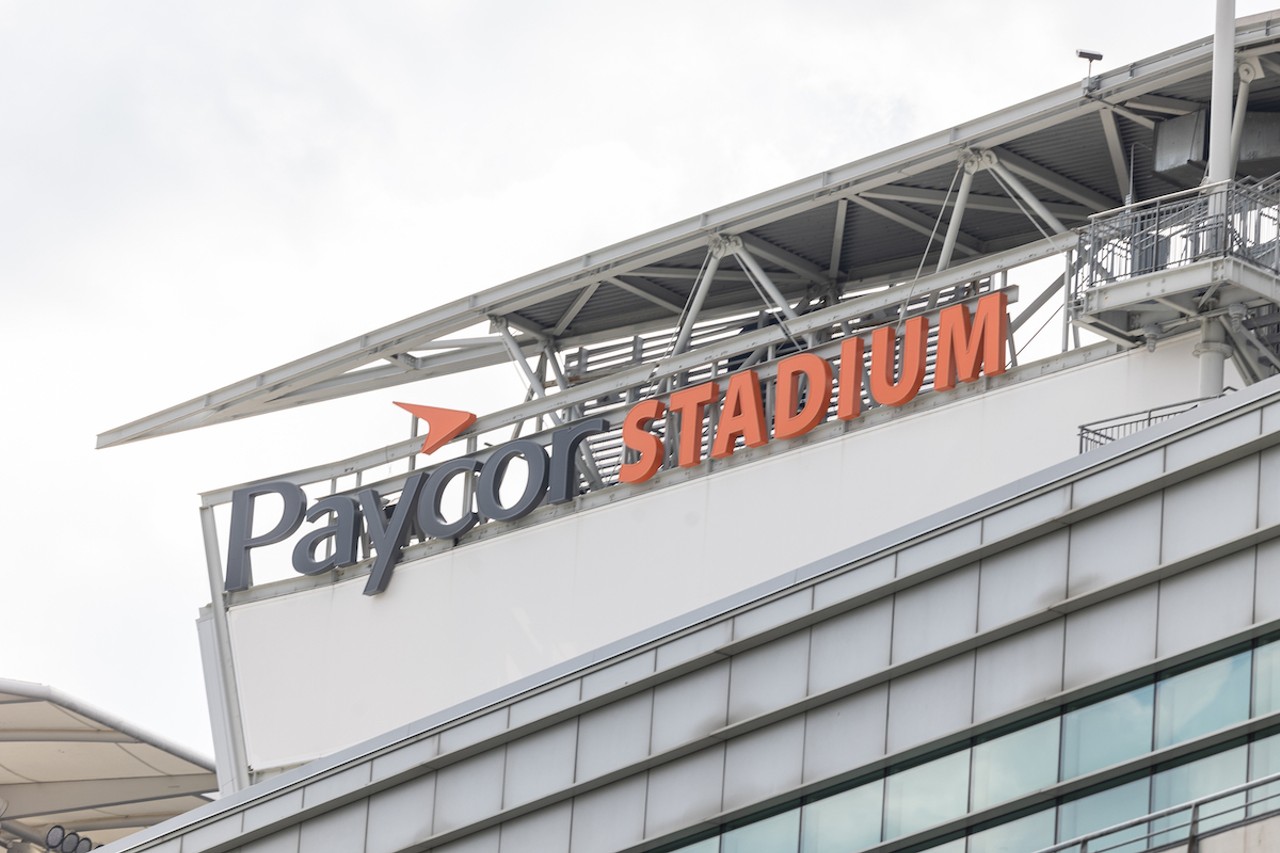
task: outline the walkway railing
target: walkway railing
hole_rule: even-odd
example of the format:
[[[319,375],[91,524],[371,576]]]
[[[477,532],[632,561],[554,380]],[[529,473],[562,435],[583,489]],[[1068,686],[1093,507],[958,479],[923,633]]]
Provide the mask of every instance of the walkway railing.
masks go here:
[[[1079,453],[1098,448],[1118,439],[1145,429],[1154,424],[1170,418],[1194,408],[1201,403],[1217,397],[1204,397],[1170,404],[1163,406],[1117,416],[1079,426]],[[1226,388],[1223,393],[1235,390],[1234,388]]]
[[[1080,238],[1079,273],[1074,284],[1077,290],[1099,287],[1118,280],[1185,265],[1211,257],[1237,256],[1276,272],[1280,272],[1280,181],[1270,179],[1259,183],[1232,182],[1170,194],[1093,217]]]
[[[1154,850],[1193,841],[1210,832],[1216,832],[1280,812],[1280,772],[1266,777],[1205,796],[1193,801],[1164,809],[1039,850],[1034,853],[1130,853]]]

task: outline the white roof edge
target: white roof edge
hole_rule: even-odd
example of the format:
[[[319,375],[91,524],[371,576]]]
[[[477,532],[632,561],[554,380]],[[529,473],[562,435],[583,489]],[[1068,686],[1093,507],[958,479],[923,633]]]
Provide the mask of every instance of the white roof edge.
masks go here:
[[[44,684],[4,678],[0,678],[0,692],[29,698],[34,701],[48,701],[130,737],[139,742],[165,750],[181,759],[204,769],[211,773],[216,772],[215,763],[210,759],[160,736],[147,731],[110,713]]]

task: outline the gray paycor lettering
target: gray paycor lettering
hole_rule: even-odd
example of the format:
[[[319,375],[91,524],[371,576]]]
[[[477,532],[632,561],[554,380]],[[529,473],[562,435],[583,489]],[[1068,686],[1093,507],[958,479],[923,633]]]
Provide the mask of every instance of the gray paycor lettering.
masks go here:
[[[233,493],[225,587],[229,591],[248,589],[253,583],[251,552],[256,548],[281,542],[295,534],[304,523],[329,522],[306,533],[292,549],[292,567],[301,574],[314,575],[357,563],[359,535],[363,525],[375,555],[364,591],[367,596],[384,591],[411,533],[424,538],[455,539],[486,520],[513,520],[526,516],[544,502],[563,503],[573,499],[577,491],[577,472],[575,463],[581,443],[588,437],[608,431],[607,419],[593,418],[565,426],[552,434],[550,456],[541,444],[525,439],[501,445],[485,460],[462,458],[447,461],[428,471],[409,475],[395,505],[384,507],[382,495],[370,488],[355,495],[333,495],[320,499],[307,510],[305,491],[289,481],[273,481],[245,487]],[[441,507],[445,490],[455,477],[469,477],[477,505],[451,521],[445,518]],[[518,457],[524,459],[529,473],[523,491],[509,506],[502,503],[501,488],[511,461]],[[266,495],[278,495],[282,505],[279,519],[269,531],[253,536],[256,500]]]

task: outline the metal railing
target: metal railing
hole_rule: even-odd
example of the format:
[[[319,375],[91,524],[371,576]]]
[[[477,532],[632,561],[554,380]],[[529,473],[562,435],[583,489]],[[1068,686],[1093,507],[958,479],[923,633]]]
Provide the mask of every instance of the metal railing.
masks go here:
[[[1179,402],[1089,423],[1079,427],[1079,453],[1083,453],[1103,446],[1118,439],[1143,430],[1154,424],[1190,410],[1202,403],[1221,395]],[[1234,392],[1235,388],[1226,388],[1223,393]]]
[[[1208,833],[1221,831],[1280,812],[1280,772],[1182,804],[1167,808],[1035,851],[1041,853],[1137,853],[1191,842]]]
[[[1094,216],[1080,237],[1079,268],[1075,283],[1077,290],[1099,287],[1118,280],[1186,265],[1211,257],[1237,256],[1275,272],[1280,272],[1280,182],[1273,178],[1259,183],[1229,182],[1171,194]]]

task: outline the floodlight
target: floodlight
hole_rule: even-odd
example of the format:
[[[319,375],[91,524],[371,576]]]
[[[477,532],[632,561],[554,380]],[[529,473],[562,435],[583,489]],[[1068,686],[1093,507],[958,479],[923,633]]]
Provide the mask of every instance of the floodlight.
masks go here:
[[[1091,61],[1101,61],[1103,57],[1102,53],[1095,51],[1091,51],[1082,49],[1078,49],[1076,52],[1077,57]]]
[[[58,849],[62,853],[75,853],[80,841],[80,837],[76,832],[66,833],[62,840],[61,845]]]
[[[46,849],[54,850],[61,845],[62,841],[66,834],[65,828],[60,825],[55,825],[48,830],[45,841]]]
[[[78,845],[76,846],[75,853],[89,853],[93,848],[93,843],[91,839],[87,837],[82,837]]]

